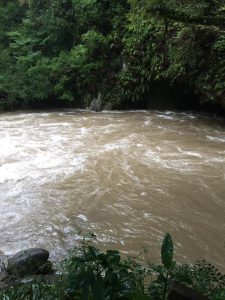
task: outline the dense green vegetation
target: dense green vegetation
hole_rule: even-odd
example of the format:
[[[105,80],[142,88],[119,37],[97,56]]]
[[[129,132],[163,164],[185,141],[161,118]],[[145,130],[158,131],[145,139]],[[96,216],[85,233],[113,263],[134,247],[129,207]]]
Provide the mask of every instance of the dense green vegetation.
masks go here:
[[[225,5],[223,0],[65,0],[0,0],[0,109],[7,109],[21,107],[41,107],[61,105],[79,107],[88,107],[92,99],[101,95],[103,107],[113,108],[140,107],[155,105],[162,106],[167,104],[168,99],[167,94],[178,94],[169,105],[173,105],[179,107],[185,104],[185,94],[193,100],[225,107]]]
[[[145,265],[138,263],[136,259],[130,257],[126,260],[122,260],[118,251],[108,251],[105,253],[94,247],[92,241],[93,235],[86,236],[80,246],[75,248],[70,257],[61,263],[59,274],[48,281],[40,279],[30,283],[20,284],[18,280],[12,284],[9,288],[0,291],[0,300],[38,300],[42,299],[49,300],[64,300],[68,299],[87,300],[154,300],[181,299],[181,295],[179,298],[172,298],[171,291],[175,283],[183,284],[187,288],[198,293],[198,296],[192,299],[198,299],[202,294],[213,300],[223,300],[225,296],[225,275],[221,274],[216,268],[204,261],[198,263],[192,266],[187,264],[182,265],[173,260],[174,252],[174,248],[172,239],[170,235],[166,233],[161,249],[161,254],[162,264],[153,264],[147,261]],[[194,295],[189,294],[190,300]],[[145,249],[146,258],[148,253]]]

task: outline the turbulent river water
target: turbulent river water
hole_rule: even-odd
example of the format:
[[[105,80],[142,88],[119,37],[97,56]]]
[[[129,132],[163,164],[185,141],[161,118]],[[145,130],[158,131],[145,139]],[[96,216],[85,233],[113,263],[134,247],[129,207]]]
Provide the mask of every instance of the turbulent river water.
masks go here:
[[[57,112],[27,112],[9,113],[0,115],[0,250],[10,254],[28,247],[43,247],[50,250],[53,259],[63,257],[77,242],[81,238],[80,231],[97,233],[99,246],[104,248],[115,248],[135,256],[146,245],[149,249],[149,257],[154,261],[159,260],[160,246],[164,233],[170,232],[174,240],[176,252],[176,258],[182,262],[194,262],[198,259],[206,259],[225,270],[225,130],[223,120],[191,113],[150,111],[93,113],[71,110]]]

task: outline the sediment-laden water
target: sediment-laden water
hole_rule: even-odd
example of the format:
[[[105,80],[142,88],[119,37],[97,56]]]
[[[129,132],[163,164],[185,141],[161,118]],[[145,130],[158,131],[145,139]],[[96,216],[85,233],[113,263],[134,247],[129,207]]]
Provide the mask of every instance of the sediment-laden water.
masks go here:
[[[145,244],[150,250],[149,256],[154,261],[159,259],[160,245],[164,232],[170,232],[173,236],[176,248],[176,258],[181,261],[193,262],[199,259],[206,259],[225,270],[225,127],[223,121],[215,118],[188,113],[151,111],[91,113],[73,110],[60,112],[30,113],[19,112],[0,115],[0,249],[9,254],[27,247],[39,246],[51,250],[53,258],[63,257],[68,250],[80,239],[79,231],[92,231],[98,235],[99,245],[106,248],[117,248],[124,253],[137,254]]]

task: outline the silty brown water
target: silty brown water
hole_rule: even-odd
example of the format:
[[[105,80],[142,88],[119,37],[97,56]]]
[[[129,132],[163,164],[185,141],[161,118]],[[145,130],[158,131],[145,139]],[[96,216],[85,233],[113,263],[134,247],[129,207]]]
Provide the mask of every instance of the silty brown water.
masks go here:
[[[176,258],[181,261],[194,262],[198,259],[207,259],[224,270],[225,238],[225,129],[223,121],[210,117],[189,113],[150,111],[93,113],[73,110],[57,112],[19,112],[0,115],[0,249],[10,254],[24,248],[38,246],[51,250],[52,258],[60,258],[80,240],[79,230],[92,231],[97,234],[100,247],[120,249],[123,253],[137,254],[145,244],[150,250],[150,258],[154,261],[159,260],[160,245],[164,232],[170,232],[173,236],[176,248]]]

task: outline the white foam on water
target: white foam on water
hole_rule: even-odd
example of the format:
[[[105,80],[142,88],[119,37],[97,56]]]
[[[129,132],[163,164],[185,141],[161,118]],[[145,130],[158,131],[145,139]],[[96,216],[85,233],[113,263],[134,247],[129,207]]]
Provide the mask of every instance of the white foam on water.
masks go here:
[[[64,166],[64,158],[49,152],[45,152],[41,153],[40,152],[34,157],[33,164],[34,168],[42,169],[46,169],[59,168]]]
[[[157,163],[162,163],[162,159],[160,157],[157,153],[150,149],[148,150],[143,154],[149,159],[149,160]]]
[[[9,155],[13,155],[18,152],[18,145],[10,139],[10,136],[3,136],[2,138],[1,136],[0,149],[0,154],[1,158],[11,156]]]
[[[216,137],[207,135],[207,137],[206,135],[207,139],[211,140],[212,141],[225,143],[225,137]]]
[[[151,122],[152,121],[148,120],[144,122],[144,125],[147,126],[151,124]]]
[[[140,195],[142,196],[146,196],[148,194],[146,192],[142,192]]]
[[[27,147],[24,145],[18,146],[14,143],[4,143],[3,145],[5,149],[1,147],[0,183],[6,182],[10,180],[16,181],[23,180],[35,180],[40,179],[41,183],[51,182],[53,180],[66,178],[73,175],[76,171],[83,171],[86,159],[82,154],[76,154],[72,152],[81,145],[83,144],[79,142],[74,144],[72,149],[69,149],[69,153],[65,153],[65,150],[55,147],[60,140],[57,135],[53,139],[56,145],[53,144],[50,147],[44,146],[44,150],[41,149],[39,144],[35,142],[31,142]],[[33,155],[30,155],[30,150]]]
[[[202,155],[200,153],[189,151],[184,151],[183,153],[187,155],[199,158],[202,158]]]
[[[193,157],[201,158],[202,157],[199,153],[191,152],[190,151],[186,152],[181,151],[182,155],[181,154],[178,158],[176,153],[159,153],[159,151],[153,151],[152,149],[148,149],[144,154],[145,155],[143,156],[147,158],[147,162],[144,158],[144,161],[150,166],[148,167],[153,167],[152,162],[154,164],[154,168],[162,168],[175,170],[179,172],[188,173],[198,170],[198,163],[193,164],[193,162],[190,163],[189,159],[185,159],[185,157],[183,157],[184,154]]]
[[[211,158],[207,159],[204,161],[206,164],[219,163],[224,163],[225,161],[225,156],[224,158],[220,158],[216,157],[215,158]]]
[[[83,221],[87,222],[88,220],[88,219],[85,215],[81,214],[80,213],[77,217]]]
[[[123,150],[127,149],[130,145],[129,139],[122,139],[118,140],[113,143],[107,143],[100,147],[99,152],[100,153],[109,152],[113,152],[115,150]]]
[[[10,225],[15,225],[17,223],[23,218],[22,214],[15,212],[5,212],[1,214],[0,215],[0,220],[1,218],[0,226],[0,230],[4,230],[6,228],[12,226]]]
[[[45,123],[47,124],[43,123],[44,124],[39,124],[40,127],[51,127],[66,126],[71,126],[72,124],[73,123],[63,122],[56,122],[54,123]]]
[[[77,157],[74,157],[73,161],[72,162],[72,166],[73,166],[75,171],[79,171],[77,170],[83,171],[85,166],[86,160],[87,162],[87,159],[81,155],[77,155]]]
[[[40,174],[31,168],[29,167],[29,163],[25,162],[17,162],[13,163],[7,163],[1,166],[0,169],[0,183],[3,183],[8,181],[11,180],[16,182],[17,181],[28,179],[37,179],[40,175]]]
[[[161,114],[159,114],[156,116],[162,119],[169,120],[174,120],[176,117],[177,119],[177,117],[169,115]]]
[[[103,146],[103,153],[105,151],[109,151],[110,152],[114,150],[117,150],[122,148],[122,145],[120,144],[107,144]]]
[[[202,154],[198,153],[199,152],[189,151],[183,150],[179,147],[176,147],[176,148],[180,154],[181,153],[183,155],[191,156],[193,157],[202,158]],[[176,155],[175,153],[174,155]]]
[[[174,112],[172,111],[164,111],[164,114],[167,115],[174,115]]]

